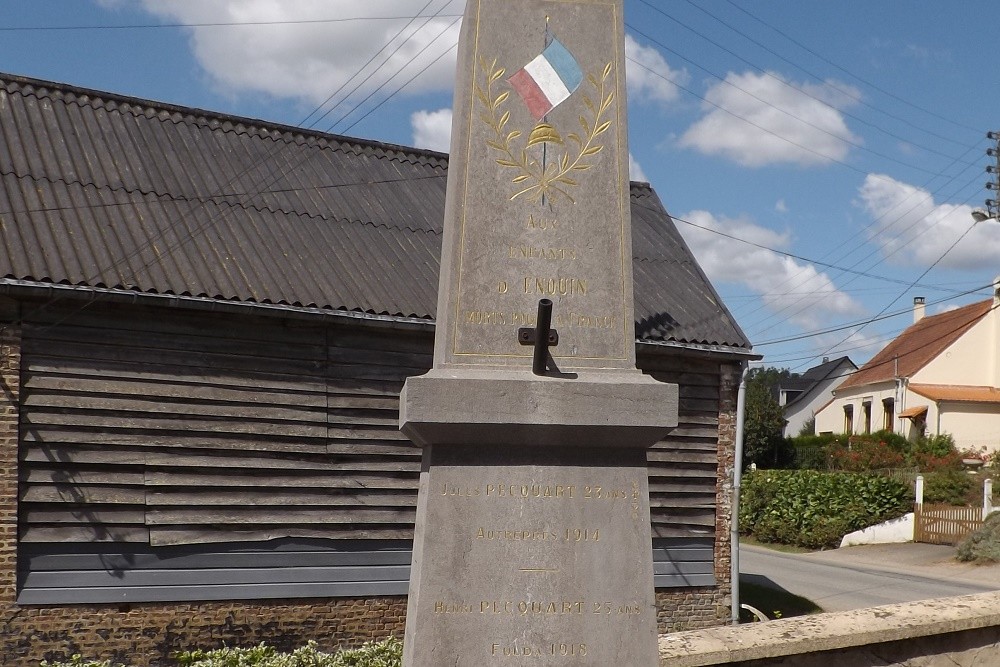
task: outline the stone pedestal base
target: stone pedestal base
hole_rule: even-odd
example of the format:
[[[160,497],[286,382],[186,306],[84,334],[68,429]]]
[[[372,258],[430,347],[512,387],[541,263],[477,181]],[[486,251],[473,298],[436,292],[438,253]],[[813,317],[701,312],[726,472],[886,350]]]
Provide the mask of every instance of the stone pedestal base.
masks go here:
[[[520,373],[462,373],[461,377],[439,371],[408,381],[402,398],[401,429],[424,447],[404,650],[404,667],[475,667],[517,664],[573,667],[619,665],[650,667],[657,664],[655,599],[653,585],[646,449],[676,423],[677,386],[658,383],[636,372],[577,378],[536,378]]]
[[[425,450],[407,617],[404,664],[408,667],[507,665],[522,662],[542,666],[624,665],[650,667],[656,664],[656,622],[645,454],[643,449],[615,450],[515,447],[483,451],[473,447],[431,446]]]

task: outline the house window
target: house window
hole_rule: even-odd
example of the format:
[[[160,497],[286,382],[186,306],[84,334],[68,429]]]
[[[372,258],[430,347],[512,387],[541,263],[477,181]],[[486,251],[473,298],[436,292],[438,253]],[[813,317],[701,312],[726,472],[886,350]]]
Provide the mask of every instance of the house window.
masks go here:
[[[844,415],[845,419],[844,426],[844,433],[849,434],[853,434],[854,425],[853,418],[853,405],[844,405]]]
[[[895,418],[894,407],[894,398],[883,399],[884,420],[883,427],[884,431],[893,432],[894,430],[894,422]]]
[[[863,421],[863,434],[871,434],[872,414],[872,404],[870,400],[862,403]]]

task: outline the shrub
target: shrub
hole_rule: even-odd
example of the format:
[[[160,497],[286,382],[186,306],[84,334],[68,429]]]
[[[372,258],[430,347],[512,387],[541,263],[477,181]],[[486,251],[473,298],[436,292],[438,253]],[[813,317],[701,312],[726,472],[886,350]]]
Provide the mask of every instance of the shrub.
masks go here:
[[[922,453],[929,454],[939,457],[944,457],[958,452],[953,438],[949,433],[942,434],[928,437],[924,436],[919,439],[913,444],[912,448],[913,454]]]
[[[175,656],[180,665],[188,667],[400,667],[402,658],[402,642],[393,637],[380,642],[369,642],[357,649],[342,650],[335,654],[330,654],[319,651],[315,642],[311,642],[291,653],[280,653],[272,647],[263,644],[250,648],[225,648],[208,651],[197,650],[180,653]]]
[[[909,487],[901,482],[875,475],[850,473],[826,473],[808,470],[793,471],[759,471],[746,475],[741,497],[740,521],[745,531],[763,542],[776,542],[811,548],[835,547],[846,533],[901,516],[911,507]]]
[[[367,643],[359,649],[342,651],[338,653],[333,664],[336,667],[400,667],[402,659],[402,642],[394,638],[377,643],[373,642]]]
[[[933,472],[925,475],[924,496],[924,503],[941,504],[947,504],[959,506],[965,506],[975,484],[973,478],[966,473],[955,470],[947,470],[940,472]]]
[[[49,662],[44,660],[40,663],[41,667],[113,667],[111,662],[109,660],[101,661],[96,661],[84,660],[80,654],[73,654],[68,662]],[[115,667],[121,667],[116,665]]]
[[[905,455],[883,440],[866,438],[852,438],[848,449],[840,448],[832,449],[829,453],[832,468],[836,470],[859,472],[902,467],[905,463]]]
[[[915,452],[912,456],[913,463],[920,471],[930,473],[949,471],[959,471],[963,468],[961,456],[958,452],[953,450],[940,455],[929,452]]]
[[[961,561],[987,564],[1000,562],[1000,513],[992,513],[982,526],[958,544],[956,558]]]

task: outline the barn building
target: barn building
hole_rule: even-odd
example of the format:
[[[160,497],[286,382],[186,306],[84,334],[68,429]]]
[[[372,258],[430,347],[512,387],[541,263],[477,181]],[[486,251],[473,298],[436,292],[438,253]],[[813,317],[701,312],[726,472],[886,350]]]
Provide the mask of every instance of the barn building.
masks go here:
[[[267,641],[286,648],[314,639],[327,649],[402,632],[421,451],[397,431],[398,395],[405,379],[431,368],[447,155],[0,74],[0,401],[0,664],[20,664],[77,653],[139,665],[162,665],[172,650]],[[737,388],[743,363],[756,356],[648,184],[632,183],[637,359],[643,372],[680,386],[680,426],[648,452],[658,612],[662,632],[724,623],[729,614],[729,523]]]

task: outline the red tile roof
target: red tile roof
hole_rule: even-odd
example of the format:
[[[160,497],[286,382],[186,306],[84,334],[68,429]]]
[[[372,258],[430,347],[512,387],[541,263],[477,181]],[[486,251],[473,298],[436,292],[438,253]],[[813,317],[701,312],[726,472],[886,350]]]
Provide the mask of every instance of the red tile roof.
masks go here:
[[[926,365],[960,337],[991,310],[993,301],[989,299],[937,315],[925,317],[908,328],[840,386],[841,389],[889,381],[897,377],[909,377]]]
[[[939,401],[973,402],[978,403],[1000,403],[1000,389],[986,386],[973,386],[926,384],[909,384],[911,391],[932,400]]]

